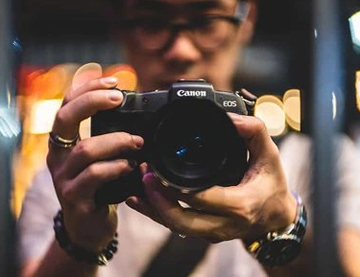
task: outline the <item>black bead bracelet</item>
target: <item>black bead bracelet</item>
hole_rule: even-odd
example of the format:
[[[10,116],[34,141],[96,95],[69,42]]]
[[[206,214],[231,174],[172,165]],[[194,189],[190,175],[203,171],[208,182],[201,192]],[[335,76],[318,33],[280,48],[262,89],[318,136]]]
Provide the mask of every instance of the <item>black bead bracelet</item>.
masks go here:
[[[99,253],[94,253],[72,243],[66,231],[64,224],[63,214],[60,209],[54,218],[54,226],[55,236],[60,246],[68,255],[72,257],[78,261],[85,262],[89,264],[103,266],[107,264],[113,257],[117,250],[118,244],[117,233],[114,237],[110,243]]]

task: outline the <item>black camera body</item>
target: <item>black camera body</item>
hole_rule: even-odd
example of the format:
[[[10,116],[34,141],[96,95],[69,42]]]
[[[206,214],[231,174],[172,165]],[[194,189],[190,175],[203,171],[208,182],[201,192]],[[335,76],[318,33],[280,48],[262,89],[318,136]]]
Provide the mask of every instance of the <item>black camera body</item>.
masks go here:
[[[247,148],[232,122],[226,113],[231,112],[244,115],[248,115],[247,102],[238,92],[216,91],[210,83],[201,80],[180,80],[172,84],[168,90],[159,90],[139,93],[134,91],[122,91],[124,99],[121,105],[109,110],[101,111],[91,117],[91,135],[95,136],[112,132],[126,132],[144,137],[144,147],[132,157],[136,159],[138,163],[147,162],[150,168],[159,178],[163,184],[179,190],[185,194],[202,190],[214,185],[228,186],[239,184],[247,167]],[[124,201],[128,196],[141,193],[141,175],[138,169],[135,172],[121,180],[117,180],[104,185],[98,192],[96,197],[99,203],[118,203]]]

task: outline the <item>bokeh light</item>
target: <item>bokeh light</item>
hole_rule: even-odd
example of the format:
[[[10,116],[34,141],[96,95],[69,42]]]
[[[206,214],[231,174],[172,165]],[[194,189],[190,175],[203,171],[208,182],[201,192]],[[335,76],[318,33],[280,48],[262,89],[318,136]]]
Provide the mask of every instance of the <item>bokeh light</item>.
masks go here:
[[[38,101],[32,105],[30,115],[30,119],[28,133],[33,134],[42,134],[47,133],[51,130],[52,126],[57,110],[60,108],[62,101],[61,99],[53,99],[49,100],[42,100]]]
[[[279,97],[272,95],[264,95],[259,97],[257,101],[255,106],[254,115],[262,120],[265,124],[267,128],[270,135],[273,136],[278,136],[284,133],[286,129],[286,125],[284,107],[283,103]]]
[[[288,89],[284,94],[283,98],[284,108],[286,120],[290,127],[297,131],[300,131],[301,127],[301,105],[300,90],[296,89]]]
[[[135,90],[137,86],[137,76],[135,71],[131,66],[124,64],[120,64],[118,65],[114,65],[107,68],[104,73],[104,76],[113,76],[117,78],[118,78],[118,83],[117,88],[121,90]]]

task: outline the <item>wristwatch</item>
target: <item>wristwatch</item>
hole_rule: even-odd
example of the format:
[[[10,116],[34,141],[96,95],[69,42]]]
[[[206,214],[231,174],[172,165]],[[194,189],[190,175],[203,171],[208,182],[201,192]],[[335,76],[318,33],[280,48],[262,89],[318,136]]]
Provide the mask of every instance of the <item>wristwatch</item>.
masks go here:
[[[307,216],[305,207],[300,196],[294,193],[297,203],[297,215],[294,222],[284,229],[276,231],[271,231],[255,240],[249,241],[244,240],[245,247],[262,265],[270,267],[284,266],[293,260],[299,255],[301,248],[301,244],[306,232],[307,220]]]

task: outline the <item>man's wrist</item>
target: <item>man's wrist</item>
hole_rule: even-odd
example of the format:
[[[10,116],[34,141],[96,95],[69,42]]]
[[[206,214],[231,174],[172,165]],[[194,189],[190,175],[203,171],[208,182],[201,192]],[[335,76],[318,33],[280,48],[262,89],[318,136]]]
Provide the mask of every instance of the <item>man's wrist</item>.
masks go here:
[[[60,247],[71,257],[79,261],[85,262],[89,264],[98,265],[102,266],[107,264],[113,257],[113,256],[117,251],[118,242],[116,233],[114,237],[106,247],[102,250],[98,252],[93,252],[89,251],[84,248],[73,243],[70,239],[65,228],[63,215],[60,209],[54,218],[54,225],[55,237]]]
[[[307,219],[306,210],[304,205],[300,196],[295,193],[293,193],[297,203],[297,212],[295,220],[285,228],[280,230],[271,231],[261,236],[254,240],[244,240],[246,248],[256,259],[265,266],[275,267],[276,266],[282,266],[290,262],[297,257],[300,252],[302,242],[306,233]]]

